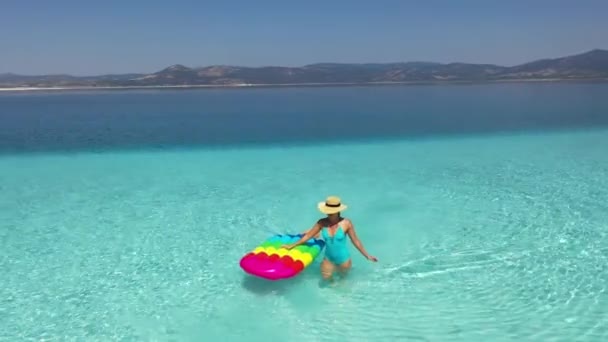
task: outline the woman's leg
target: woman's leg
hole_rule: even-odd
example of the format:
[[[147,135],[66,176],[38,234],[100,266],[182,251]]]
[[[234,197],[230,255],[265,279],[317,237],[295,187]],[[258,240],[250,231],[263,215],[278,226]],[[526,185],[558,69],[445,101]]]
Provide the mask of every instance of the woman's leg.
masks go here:
[[[352,266],[352,261],[353,260],[349,259],[347,261],[343,263],[338,266],[338,269],[342,277],[345,277],[350,270]]]
[[[324,258],[321,264],[321,274],[323,279],[326,280],[330,280],[335,270],[335,265],[328,260]]]

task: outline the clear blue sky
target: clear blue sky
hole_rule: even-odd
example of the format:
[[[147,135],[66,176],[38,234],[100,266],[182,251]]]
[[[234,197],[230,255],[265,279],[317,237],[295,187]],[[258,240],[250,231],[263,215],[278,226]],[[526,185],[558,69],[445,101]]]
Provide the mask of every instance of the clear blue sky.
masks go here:
[[[27,74],[69,73],[80,75],[134,72],[153,72],[176,63],[194,67],[218,64],[254,66],[267,65],[296,66],[319,62],[393,62],[397,61],[476,62],[512,65],[540,58],[560,56],[582,52],[594,48],[608,48],[608,1],[604,0],[539,0],[521,1],[517,0],[373,1],[369,0],[281,1],[248,0],[236,1],[163,1],[162,5],[151,1],[134,1],[2,0],[0,7],[0,71]]]

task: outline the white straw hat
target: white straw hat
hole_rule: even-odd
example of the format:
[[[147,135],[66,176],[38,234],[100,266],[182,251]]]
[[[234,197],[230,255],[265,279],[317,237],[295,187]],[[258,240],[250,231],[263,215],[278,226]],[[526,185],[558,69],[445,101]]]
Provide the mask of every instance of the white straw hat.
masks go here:
[[[334,214],[345,210],[349,207],[341,202],[340,198],[336,196],[330,196],[323,202],[319,202],[318,204],[318,208],[322,213],[327,214]]]

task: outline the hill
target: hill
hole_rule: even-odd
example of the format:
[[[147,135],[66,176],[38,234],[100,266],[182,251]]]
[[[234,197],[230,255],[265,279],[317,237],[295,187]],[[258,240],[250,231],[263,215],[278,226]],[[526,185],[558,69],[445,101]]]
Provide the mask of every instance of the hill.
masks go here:
[[[342,63],[322,63],[307,65],[300,67],[285,67],[273,66],[263,67],[211,66],[199,68],[192,68],[182,65],[174,65],[151,74],[106,75],[81,77],[68,75],[56,75],[28,76],[12,74],[0,74],[0,87],[124,87],[169,86],[271,85],[340,84],[364,84],[414,82],[463,82],[525,80],[608,80],[608,50],[595,49],[581,54],[557,58],[539,60],[511,67],[488,64],[450,63],[446,64],[425,62],[341,64]]]

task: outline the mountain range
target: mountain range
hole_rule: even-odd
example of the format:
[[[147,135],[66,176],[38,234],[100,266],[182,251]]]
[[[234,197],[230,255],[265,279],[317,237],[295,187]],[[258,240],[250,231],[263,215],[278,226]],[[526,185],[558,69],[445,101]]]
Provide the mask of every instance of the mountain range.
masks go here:
[[[488,64],[416,62],[392,63],[367,63],[357,64],[325,63],[313,64],[300,67],[281,67],[275,66],[261,67],[215,66],[192,68],[177,64],[151,74],[131,74],[88,76],[54,75],[32,76],[12,74],[0,74],[0,88],[29,87],[148,87],[159,86],[231,86],[254,85],[310,85],[399,83],[508,81],[527,80],[608,80],[608,50],[595,49],[584,53],[565,57],[539,60],[511,67]]]

